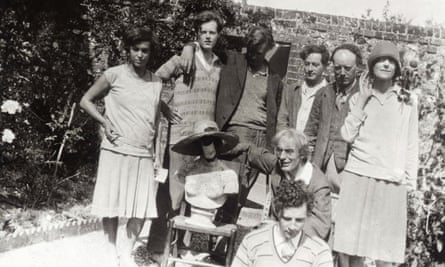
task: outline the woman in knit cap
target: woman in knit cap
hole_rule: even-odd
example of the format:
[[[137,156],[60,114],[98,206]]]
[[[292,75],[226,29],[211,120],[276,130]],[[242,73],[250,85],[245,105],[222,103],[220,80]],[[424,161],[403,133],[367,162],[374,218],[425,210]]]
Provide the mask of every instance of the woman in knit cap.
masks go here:
[[[368,59],[369,73],[364,73],[360,80],[360,91],[352,96],[350,105],[351,109],[340,131],[343,138],[352,146],[342,179],[341,189],[337,209],[334,239],[334,251],[349,255],[344,262],[340,262],[339,266],[362,266],[365,257],[375,260],[377,266],[395,266],[404,262],[407,221],[407,191],[416,188],[418,157],[418,123],[417,104],[414,98],[406,96],[395,82],[401,72],[399,52],[393,43],[386,41],[376,43]]]

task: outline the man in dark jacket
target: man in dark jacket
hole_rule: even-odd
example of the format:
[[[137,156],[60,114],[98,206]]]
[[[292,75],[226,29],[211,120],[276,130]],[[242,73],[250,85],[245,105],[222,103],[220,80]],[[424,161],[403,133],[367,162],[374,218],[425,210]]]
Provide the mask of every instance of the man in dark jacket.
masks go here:
[[[215,120],[221,130],[235,134],[240,137],[240,143],[248,143],[260,147],[271,147],[271,140],[275,133],[278,109],[280,105],[282,89],[281,77],[270,69],[265,57],[267,52],[274,46],[273,36],[268,28],[260,26],[252,27],[246,36],[247,50],[245,54],[232,51],[228,51],[221,57],[226,59],[220,74],[220,79],[216,97]],[[236,153],[240,150],[235,148],[232,153],[228,153],[224,156],[224,160],[235,161],[241,167],[239,171],[240,181],[240,188],[238,196],[227,200],[221,211],[220,218],[223,222],[235,223],[240,209],[245,204],[249,191],[255,182],[259,171],[251,169],[247,162],[247,153]],[[193,55],[193,44],[187,44],[183,51],[183,57],[188,59],[186,65],[189,70]]]
[[[227,62],[221,71],[216,103],[215,120],[222,131],[230,132],[239,136],[240,142],[249,143],[261,147],[270,147],[272,138],[275,133],[277,114],[281,99],[282,83],[279,75],[271,71],[265,58],[266,52],[273,48],[274,42],[270,30],[264,27],[257,26],[252,28],[247,35],[247,54],[232,52],[227,53]],[[239,210],[245,203],[249,191],[258,176],[258,171],[250,168],[247,164],[246,153],[239,155],[228,155],[227,159],[240,162],[245,168],[241,168],[240,179],[240,192],[238,198],[227,201],[224,209],[224,221],[235,221],[238,215]]]
[[[287,85],[282,95],[282,99],[277,118],[277,131],[290,127],[302,132],[304,131],[316,94],[320,91],[326,88],[328,84],[324,77],[324,72],[329,62],[329,51],[322,45],[305,45],[299,55],[304,62],[304,80],[300,80],[293,84]]]
[[[346,142],[342,140],[339,130],[343,123],[349,109],[349,100],[352,94],[359,91],[359,86],[357,76],[358,66],[362,65],[362,58],[360,49],[353,44],[342,44],[335,49],[332,54],[332,59],[334,67],[335,83],[318,92],[315,98],[304,133],[308,136],[312,152],[312,162],[325,172],[328,178],[331,188],[334,193],[338,193],[340,183],[339,174],[344,168],[348,152],[348,147]]]
[[[319,91],[315,97],[311,112],[305,130],[305,134],[309,137],[309,142],[313,152],[312,159],[313,164],[317,165],[326,175],[332,192],[338,194],[340,189],[340,174],[344,168],[349,150],[348,144],[342,138],[340,134],[340,129],[349,110],[349,100],[352,94],[359,91],[359,82],[357,78],[358,67],[362,64],[362,58],[360,49],[355,44],[342,44],[333,51],[331,59],[334,66],[335,83],[331,85],[324,90]],[[343,267],[356,266],[355,258],[341,253],[335,253],[338,266]]]

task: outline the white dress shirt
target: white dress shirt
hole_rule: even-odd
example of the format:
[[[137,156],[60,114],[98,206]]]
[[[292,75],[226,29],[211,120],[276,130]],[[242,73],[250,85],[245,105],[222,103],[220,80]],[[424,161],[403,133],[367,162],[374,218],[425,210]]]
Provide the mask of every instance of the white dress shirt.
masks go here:
[[[315,96],[318,91],[319,90],[327,85],[327,83],[325,79],[323,79],[323,81],[313,87],[309,87],[306,82],[303,83],[301,89],[301,103],[297,116],[296,126],[296,130],[303,132],[305,128],[313,103]]]

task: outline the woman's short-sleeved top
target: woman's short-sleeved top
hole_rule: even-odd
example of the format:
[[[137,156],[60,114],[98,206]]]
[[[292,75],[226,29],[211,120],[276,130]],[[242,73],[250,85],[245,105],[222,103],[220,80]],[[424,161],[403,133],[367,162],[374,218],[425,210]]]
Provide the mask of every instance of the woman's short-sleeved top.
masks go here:
[[[103,138],[101,146],[104,149],[111,150],[120,153],[143,157],[153,157],[153,143],[155,134],[162,83],[160,79],[148,71],[144,77],[140,77],[132,70],[128,64],[124,64],[107,69],[103,74],[111,87],[108,93],[104,98],[105,104],[105,117],[113,124],[117,131],[119,136],[115,142],[111,143],[107,138]]]

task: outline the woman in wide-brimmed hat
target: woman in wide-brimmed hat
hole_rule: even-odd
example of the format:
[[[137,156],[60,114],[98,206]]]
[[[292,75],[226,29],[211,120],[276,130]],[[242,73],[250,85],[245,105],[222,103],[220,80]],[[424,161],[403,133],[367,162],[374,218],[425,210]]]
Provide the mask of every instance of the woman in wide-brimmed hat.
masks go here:
[[[194,160],[181,166],[177,172],[173,174],[173,179],[184,186],[179,199],[183,199],[185,190],[186,200],[194,207],[208,210],[213,212],[224,204],[227,194],[233,194],[238,192],[238,185],[237,174],[233,171],[222,161],[217,158],[217,156],[230,150],[238,144],[238,137],[232,134],[220,132],[217,125],[214,121],[202,121],[197,121],[194,125],[193,134],[181,140],[171,148],[175,152],[187,155],[197,156]]]

